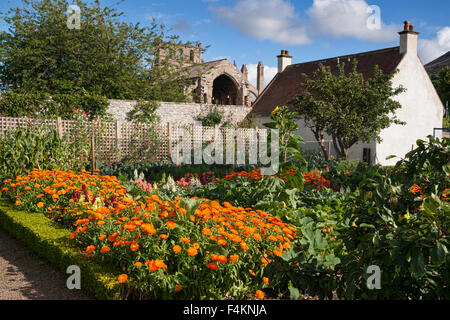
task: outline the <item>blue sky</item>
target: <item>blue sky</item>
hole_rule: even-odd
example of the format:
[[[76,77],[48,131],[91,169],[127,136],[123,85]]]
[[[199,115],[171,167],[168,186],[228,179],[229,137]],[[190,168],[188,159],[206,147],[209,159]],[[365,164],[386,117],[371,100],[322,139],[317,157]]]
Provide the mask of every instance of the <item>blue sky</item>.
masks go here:
[[[266,83],[276,73],[277,57],[281,50],[288,50],[293,57],[293,63],[303,62],[341,55],[379,49],[399,45],[399,37],[397,32],[402,30],[403,20],[409,20],[419,32],[419,54],[423,62],[427,63],[450,50],[450,23],[448,15],[450,11],[450,1],[445,0],[256,0],[125,0],[116,7],[125,13],[125,19],[134,22],[140,22],[144,25],[149,24],[152,18],[159,22],[172,27],[174,34],[179,34],[184,41],[199,41],[210,47],[203,57],[205,61],[227,58],[232,62],[235,60],[239,68],[244,64],[248,65],[250,80],[254,81],[256,64],[261,60],[266,67]],[[380,11],[381,22],[379,29],[371,29],[366,26],[370,15],[367,11],[368,6],[377,6]],[[19,4],[19,0],[1,0],[0,11]],[[110,6],[116,4],[118,0],[101,0],[101,4]]]

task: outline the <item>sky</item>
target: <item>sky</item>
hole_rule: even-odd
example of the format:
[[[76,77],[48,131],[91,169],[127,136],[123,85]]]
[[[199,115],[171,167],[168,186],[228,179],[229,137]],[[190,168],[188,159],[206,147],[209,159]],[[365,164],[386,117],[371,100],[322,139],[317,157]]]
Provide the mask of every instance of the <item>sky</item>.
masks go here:
[[[403,21],[408,20],[414,25],[414,30],[419,32],[419,56],[424,64],[437,58],[450,50],[450,1],[445,0],[262,0],[124,0],[119,3],[115,0],[100,0],[101,5],[114,6],[125,14],[123,19],[134,23],[139,22],[143,25],[150,25],[152,19],[171,28],[173,34],[179,35],[182,41],[202,42],[203,47],[209,46],[203,56],[204,61],[210,61],[226,58],[240,67],[245,63],[249,71],[249,80],[256,86],[256,65],[261,60],[265,67],[265,79],[266,85],[277,72],[277,56],[283,50],[288,50],[293,59],[292,63],[298,63],[397,46],[399,45],[399,33],[403,28]],[[20,6],[21,0],[0,0],[0,12],[12,7]],[[0,29],[6,29],[5,25],[0,24]]]

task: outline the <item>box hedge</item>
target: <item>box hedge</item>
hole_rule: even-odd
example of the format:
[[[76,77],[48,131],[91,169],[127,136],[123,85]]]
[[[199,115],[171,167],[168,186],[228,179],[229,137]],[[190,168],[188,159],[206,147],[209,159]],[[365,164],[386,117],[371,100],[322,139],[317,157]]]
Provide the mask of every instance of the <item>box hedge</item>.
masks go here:
[[[66,273],[68,266],[75,265],[79,267],[81,272],[81,289],[87,295],[92,298],[107,300],[121,299],[121,287],[117,280],[117,275],[120,274],[120,270],[90,258],[72,243],[69,238],[70,232],[49,219],[45,218],[42,214],[18,211],[5,201],[0,200],[0,227],[4,229],[14,237],[23,243],[39,256],[47,261],[54,267],[62,272]]]

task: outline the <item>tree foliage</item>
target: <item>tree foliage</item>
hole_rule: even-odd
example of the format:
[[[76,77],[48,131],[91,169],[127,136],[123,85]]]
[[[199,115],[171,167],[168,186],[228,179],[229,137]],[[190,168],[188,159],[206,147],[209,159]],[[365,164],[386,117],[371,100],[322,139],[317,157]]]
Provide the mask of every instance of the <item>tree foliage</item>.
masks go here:
[[[363,75],[356,70],[358,62],[355,58],[352,63],[352,68],[350,72],[345,72],[345,63],[340,63],[335,72],[330,67],[320,64],[317,70],[309,75],[303,74],[305,81],[300,84],[302,94],[297,95],[291,102],[308,127],[312,130],[318,143],[322,146],[321,150],[325,155],[325,149],[323,145],[326,133],[332,137],[335,150],[340,158],[346,158],[350,147],[359,142],[365,142],[380,141],[380,134],[381,130],[388,127],[392,124],[405,124],[394,115],[396,110],[401,108],[401,104],[391,99],[405,90],[401,86],[397,88],[392,88],[392,79],[395,73],[385,74],[378,66],[374,66],[374,76],[369,79],[364,79]]]
[[[444,105],[446,105],[446,103],[450,102],[450,68],[446,66],[446,68],[441,69],[435,81],[433,81],[437,91]]]
[[[187,79],[180,70],[181,61],[177,67],[171,59],[159,60],[160,50],[171,50],[185,44],[181,43],[178,36],[170,35],[166,27],[153,20],[149,27],[127,22],[123,18],[123,13],[114,8],[102,6],[99,0],[78,0],[73,2],[81,8],[80,29],[67,27],[68,8],[72,3],[67,0],[22,0],[22,6],[15,7],[0,15],[1,19],[9,26],[8,31],[1,34],[0,51],[0,81],[11,90],[22,92],[35,91],[69,94],[83,90],[91,94],[102,95],[111,99],[134,99],[176,101],[184,101],[186,97],[184,90]]]

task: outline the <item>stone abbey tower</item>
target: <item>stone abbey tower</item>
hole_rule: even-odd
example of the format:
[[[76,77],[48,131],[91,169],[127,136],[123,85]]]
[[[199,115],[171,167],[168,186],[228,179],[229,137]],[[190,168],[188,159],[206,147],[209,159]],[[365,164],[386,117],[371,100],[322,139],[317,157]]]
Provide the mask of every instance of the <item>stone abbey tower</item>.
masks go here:
[[[203,62],[201,56],[202,48],[200,42],[195,46],[180,46],[176,51],[176,55],[171,54],[172,60],[178,64],[187,67],[191,85],[185,89],[192,94],[192,102],[204,104],[251,106],[263,89],[264,85],[264,67],[261,62],[258,65],[258,70],[257,75],[258,83],[257,88],[250,84],[248,78],[248,70],[246,65],[242,65],[241,69],[227,59],[223,59],[207,62]],[[165,59],[168,53],[162,50],[160,54],[160,59]]]

